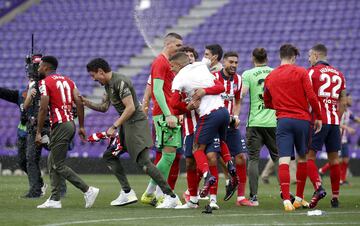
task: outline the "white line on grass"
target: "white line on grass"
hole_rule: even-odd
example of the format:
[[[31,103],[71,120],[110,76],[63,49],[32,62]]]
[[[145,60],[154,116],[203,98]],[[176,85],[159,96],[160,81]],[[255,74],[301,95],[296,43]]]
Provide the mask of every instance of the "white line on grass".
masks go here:
[[[359,223],[357,222],[323,222],[305,223],[283,223],[275,222],[277,223],[268,224],[270,223],[262,224],[256,223],[252,224],[247,223],[241,224],[216,224],[213,226],[240,226],[244,225],[257,226],[266,226],[270,225],[283,226],[302,225],[306,226],[319,225],[359,225]]]
[[[141,217],[123,218],[101,219],[93,220],[75,221],[71,221],[59,223],[50,224],[42,225],[45,226],[61,226],[66,225],[83,224],[96,223],[116,221],[134,221],[141,220],[164,219],[188,218],[198,217],[199,216],[185,215],[179,215],[177,216],[168,216],[146,217]],[[321,222],[307,223],[285,223],[287,224],[277,222],[273,225],[351,225],[360,224],[357,222],[325,222],[319,223]],[[253,216],[282,216],[288,214],[284,212],[285,213],[261,213],[251,214],[247,213],[241,214],[233,214],[213,215],[209,216],[224,217]],[[269,223],[263,224],[252,224],[247,223],[243,224],[215,224],[218,226],[231,226],[242,225],[261,226],[270,225]],[[345,214],[360,214],[360,212],[327,212],[329,213],[326,215]],[[308,214],[304,212],[302,213],[289,213],[289,216],[304,215]]]

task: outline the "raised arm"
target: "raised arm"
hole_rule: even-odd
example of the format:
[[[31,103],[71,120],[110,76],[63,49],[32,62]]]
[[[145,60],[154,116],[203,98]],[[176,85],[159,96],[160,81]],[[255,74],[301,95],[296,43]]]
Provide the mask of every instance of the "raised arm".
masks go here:
[[[0,99],[3,99],[9,102],[13,103],[18,104],[19,94],[19,90],[14,90],[8,89],[4,87],[0,87]]]
[[[217,95],[223,93],[225,90],[224,86],[219,80],[215,79],[214,81],[215,85],[207,88],[204,88],[196,89],[192,97],[192,99],[196,100],[200,100],[203,96],[208,95]]]
[[[104,94],[101,103],[97,103],[93,102],[86,98],[82,96],[79,96],[80,99],[85,106],[93,110],[101,112],[105,112],[109,109],[110,105],[110,101],[108,96],[105,92]]]

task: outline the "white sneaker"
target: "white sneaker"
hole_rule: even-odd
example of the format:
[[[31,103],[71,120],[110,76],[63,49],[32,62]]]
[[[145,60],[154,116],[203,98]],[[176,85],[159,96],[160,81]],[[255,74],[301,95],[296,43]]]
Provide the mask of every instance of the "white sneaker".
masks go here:
[[[42,197],[45,196],[47,188],[48,188],[48,186],[45,182],[41,188],[41,195]]]
[[[84,193],[85,204],[85,208],[91,208],[93,205],[98,195],[99,191],[99,189],[94,187],[90,186],[87,192]]]
[[[62,208],[61,201],[58,201],[50,200],[50,198],[48,199],[42,204],[37,206],[37,208]]]
[[[163,203],[162,203],[155,208],[157,208],[161,209],[168,208],[175,208],[178,204],[180,200],[179,200],[178,196],[174,197],[174,198],[168,195],[165,195],[165,199],[164,199]]]
[[[209,197],[208,196],[202,197],[198,196],[198,198],[197,196],[198,200],[209,200]]]
[[[111,206],[124,206],[129,204],[136,203],[138,200],[135,193],[133,189],[131,189],[129,193],[125,193],[122,189],[119,196],[109,204],[111,204]]]
[[[179,205],[174,208],[177,209],[195,209],[199,207],[199,203],[197,203],[199,202],[195,203],[191,201],[189,201],[183,205]]]
[[[216,201],[214,200],[210,200],[209,206],[214,210],[218,210],[219,208],[219,206],[218,206]]]

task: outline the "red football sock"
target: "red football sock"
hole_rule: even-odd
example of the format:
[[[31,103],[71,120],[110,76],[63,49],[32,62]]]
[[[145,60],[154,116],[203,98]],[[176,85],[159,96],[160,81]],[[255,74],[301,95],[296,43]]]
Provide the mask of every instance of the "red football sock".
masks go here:
[[[328,162],[321,168],[320,169],[320,170],[323,174],[327,172],[328,169],[329,171],[330,165]]]
[[[211,186],[209,192],[212,195],[217,195],[218,185],[218,170],[216,165],[214,166],[209,166],[211,175],[216,177],[216,183]]]
[[[297,181],[296,192],[296,196],[303,198],[304,194],[304,190],[306,182],[307,174],[307,162],[298,162],[297,167],[296,177]]]
[[[203,150],[197,149],[193,154],[194,157],[196,161],[197,166],[201,173],[203,174],[209,171],[209,167],[207,159],[207,157],[204,152]]]
[[[335,164],[330,166],[330,176],[332,192],[333,198],[337,198],[339,196],[340,180],[340,168],[339,164]]]
[[[312,183],[315,190],[317,190],[321,185],[321,179],[318,173],[318,169],[314,160],[310,159],[308,159],[307,162],[307,173]]]
[[[180,167],[179,169],[180,162],[182,155],[183,154],[177,153],[175,158],[173,162],[169,173],[168,180],[169,181],[167,181],[171,189],[174,190],[176,182],[178,178]]]
[[[246,161],[245,163],[240,165],[236,164],[236,171],[238,179],[238,186],[237,195],[240,196],[245,196],[245,189],[247,176],[246,171]]]
[[[280,164],[278,168],[278,175],[281,189],[283,198],[283,200],[290,200],[290,180],[289,165],[287,164]]]
[[[221,141],[220,143],[221,151],[220,149],[221,153],[221,156],[225,163],[226,163],[231,160],[231,157],[230,152],[227,145],[224,141]]]
[[[197,186],[199,184],[202,178],[202,173],[197,167],[197,178],[196,176]]]
[[[346,181],[347,177],[346,179],[347,175],[348,163],[344,162],[342,162],[341,165],[341,181]]]
[[[187,177],[188,189],[191,196],[197,196],[199,180],[198,179],[199,177],[196,169],[188,169],[187,172]]]
[[[157,164],[160,160],[162,156],[162,152],[159,151],[155,151],[155,154],[154,165],[158,165]]]

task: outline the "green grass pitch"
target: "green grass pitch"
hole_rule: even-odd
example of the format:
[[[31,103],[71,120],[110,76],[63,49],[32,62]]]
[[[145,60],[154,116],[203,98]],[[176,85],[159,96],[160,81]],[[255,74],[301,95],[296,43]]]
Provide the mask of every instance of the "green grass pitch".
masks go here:
[[[320,216],[306,216],[307,210],[302,209],[289,213],[284,212],[279,195],[279,188],[274,177],[270,185],[265,185],[260,183],[259,192],[260,207],[235,207],[235,196],[226,203],[222,199],[224,192],[224,179],[220,177],[218,201],[221,210],[213,211],[213,214],[205,214],[201,213],[207,201],[200,202],[201,208],[188,210],[158,210],[151,206],[144,205],[139,202],[125,207],[110,207],[110,202],[118,196],[120,187],[114,176],[109,175],[81,175],[88,184],[101,188],[100,193],[92,209],[85,209],[83,196],[81,192],[68,183],[68,192],[66,198],[62,199],[62,209],[36,209],[37,205],[45,201],[48,196],[50,188],[45,198],[28,200],[19,198],[27,190],[27,177],[5,176],[0,176],[0,225],[54,225],[137,225],[227,225],[360,225],[360,178],[350,178],[351,186],[341,186],[340,208],[336,209],[330,208],[331,189],[328,177],[324,178],[325,187],[328,193],[327,197],[319,202],[318,209],[323,210],[327,214]],[[147,184],[148,177],[141,175],[129,175],[129,180],[139,199]],[[176,189],[177,193],[180,197],[186,186],[186,177],[180,177]],[[306,190],[306,199],[310,200],[313,189],[308,179]],[[290,189],[295,193],[295,185]],[[45,182],[49,183],[48,175]]]

